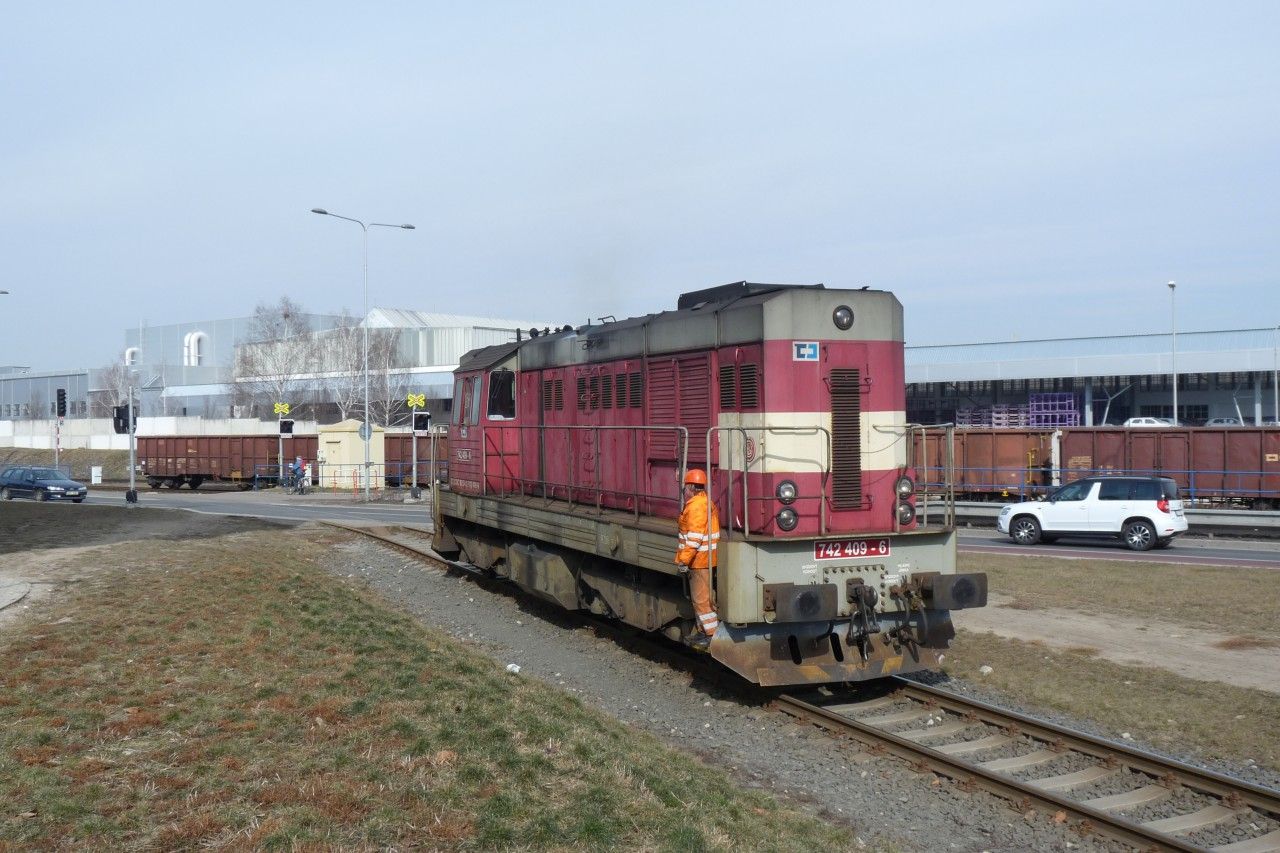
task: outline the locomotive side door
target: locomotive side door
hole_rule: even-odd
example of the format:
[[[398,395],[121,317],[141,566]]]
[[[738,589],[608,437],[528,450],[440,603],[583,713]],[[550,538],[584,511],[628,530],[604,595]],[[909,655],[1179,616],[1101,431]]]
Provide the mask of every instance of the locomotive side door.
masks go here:
[[[491,370],[486,376],[486,398],[483,428],[483,445],[486,491],[506,494],[516,489],[519,477],[520,445],[516,396],[517,389],[516,374],[511,368],[501,367]]]

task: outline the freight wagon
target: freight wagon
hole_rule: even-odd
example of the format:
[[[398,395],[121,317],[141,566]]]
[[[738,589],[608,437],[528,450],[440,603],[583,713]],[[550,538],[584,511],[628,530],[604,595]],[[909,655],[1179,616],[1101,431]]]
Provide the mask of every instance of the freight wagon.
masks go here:
[[[939,431],[926,431],[915,438],[914,457],[924,483],[941,482],[951,464],[958,498],[970,500],[1001,500],[1042,494],[1054,486],[1096,474],[1156,474],[1173,478],[1189,501],[1204,505],[1242,505],[1257,509],[1280,510],[1280,430],[1273,427],[1202,427],[1143,429],[1108,427],[1077,427],[1056,429],[956,429],[950,449]]]
[[[176,489],[184,485],[194,490],[207,482],[231,483],[246,489],[258,485],[276,485],[280,447],[283,440],[283,459],[286,465],[298,456],[314,464],[318,451],[318,438],[314,435],[277,436],[273,435],[229,436],[137,436],[137,459],[143,476],[152,488],[166,487]],[[389,433],[384,436],[387,485],[397,486],[412,481],[412,448],[410,433]],[[418,439],[418,481],[424,485],[447,471],[448,442],[445,436],[438,434],[431,437],[419,434]],[[433,439],[436,443],[436,472],[430,470]]]

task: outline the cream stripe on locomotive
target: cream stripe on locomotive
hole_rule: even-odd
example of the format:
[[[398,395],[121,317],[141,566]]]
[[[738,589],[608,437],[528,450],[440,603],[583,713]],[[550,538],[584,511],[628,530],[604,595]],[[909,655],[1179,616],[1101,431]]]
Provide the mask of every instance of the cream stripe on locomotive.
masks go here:
[[[752,458],[747,470],[753,473],[820,473],[831,464],[827,454],[828,435],[832,429],[832,417],[829,412],[749,413],[728,412],[719,414],[718,427],[745,427],[750,442]],[[860,414],[861,471],[878,471],[891,470],[905,464],[907,451],[906,415],[901,411],[864,412]],[[721,431],[718,465],[723,471],[729,468],[730,441],[733,442],[733,468],[740,471],[744,464],[744,441],[742,433]],[[803,428],[821,427],[828,432],[765,432],[762,427],[766,422],[770,427]]]

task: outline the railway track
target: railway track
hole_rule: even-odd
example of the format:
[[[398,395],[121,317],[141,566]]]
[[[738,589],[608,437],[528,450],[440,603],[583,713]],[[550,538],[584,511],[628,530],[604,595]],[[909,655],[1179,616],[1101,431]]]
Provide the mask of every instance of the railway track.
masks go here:
[[[1142,850],[1217,851],[1224,853],[1263,853],[1280,850],[1280,792],[1217,774],[898,677],[893,694],[852,702],[828,695],[806,699],[786,693],[775,697],[774,704],[783,712],[863,744],[871,754],[897,756],[917,769],[954,779],[965,789],[987,791],[1011,802],[1020,811],[1039,810],[1069,823],[1080,834],[1110,838]],[[354,532],[441,567],[466,569],[431,553],[427,532],[400,527],[373,527],[327,522],[331,526]],[[672,659],[676,653],[628,633],[625,645],[655,657]],[[616,633],[610,626],[589,620],[600,631]],[[686,667],[700,659],[681,661]]]
[[[1070,822],[1080,834],[1104,836],[1144,850],[1219,851],[1226,853],[1262,853],[1280,850],[1280,793],[903,679],[896,679],[900,689],[890,695],[859,702],[802,699],[789,694],[774,700],[780,710],[862,743],[873,754],[892,754],[920,770],[949,777],[968,789],[984,790],[1011,801],[1020,811],[1039,810]]]

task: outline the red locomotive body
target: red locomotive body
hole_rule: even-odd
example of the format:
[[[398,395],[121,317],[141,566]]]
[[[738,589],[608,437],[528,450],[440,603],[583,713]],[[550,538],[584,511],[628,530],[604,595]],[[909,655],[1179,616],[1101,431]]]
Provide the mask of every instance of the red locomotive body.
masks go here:
[[[985,603],[985,575],[955,575],[953,517],[945,500],[917,495],[907,457],[915,429],[906,425],[901,306],[889,293],[741,283],[683,295],[675,311],[554,333],[466,354],[456,374],[448,487],[437,494],[437,546],[567,607],[589,609],[687,641],[693,621],[672,561],[683,474],[690,468],[706,469],[724,530],[715,582],[724,624],[709,647],[712,655],[751,680],[773,684],[853,680],[935,666],[953,633],[947,610]]]

